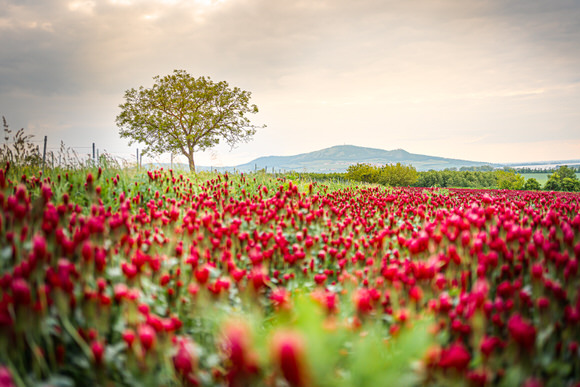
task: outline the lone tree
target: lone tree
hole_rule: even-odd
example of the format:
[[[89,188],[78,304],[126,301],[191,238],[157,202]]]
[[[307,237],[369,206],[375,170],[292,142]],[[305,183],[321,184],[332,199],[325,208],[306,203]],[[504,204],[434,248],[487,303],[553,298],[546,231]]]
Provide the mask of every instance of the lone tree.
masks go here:
[[[258,112],[257,106],[248,104],[252,93],[235,87],[231,88],[225,81],[215,83],[208,77],[195,78],[183,70],[174,70],[173,74],[162,77],[156,76],[153,87],[126,90],[124,97],[126,102],[118,106],[123,110],[115,119],[122,138],[130,138],[130,144],[137,142],[145,144],[142,154],[181,153],[187,157],[190,171],[195,172],[194,152],[208,149],[218,144],[223,139],[232,147],[239,142],[249,140],[258,127],[251,124],[247,116]]]

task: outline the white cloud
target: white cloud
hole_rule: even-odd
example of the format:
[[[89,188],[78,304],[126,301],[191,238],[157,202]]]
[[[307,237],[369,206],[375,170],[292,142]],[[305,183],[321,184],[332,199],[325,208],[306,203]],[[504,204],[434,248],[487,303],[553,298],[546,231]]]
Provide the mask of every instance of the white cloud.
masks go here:
[[[68,9],[72,11],[85,13],[92,14],[94,9],[96,5],[95,1],[89,0],[76,0],[74,1],[70,1],[68,4]]]

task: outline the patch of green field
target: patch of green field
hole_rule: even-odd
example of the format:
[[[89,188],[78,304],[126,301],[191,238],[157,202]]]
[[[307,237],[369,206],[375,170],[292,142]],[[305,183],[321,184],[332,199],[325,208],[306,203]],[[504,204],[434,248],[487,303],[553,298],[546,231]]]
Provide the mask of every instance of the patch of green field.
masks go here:
[[[523,173],[520,175],[524,176],[525,179],[534,178],[542,185],[543,185],[547,182],[549,173]],[[576,177],[580,179],[580,173],[576,173]]]

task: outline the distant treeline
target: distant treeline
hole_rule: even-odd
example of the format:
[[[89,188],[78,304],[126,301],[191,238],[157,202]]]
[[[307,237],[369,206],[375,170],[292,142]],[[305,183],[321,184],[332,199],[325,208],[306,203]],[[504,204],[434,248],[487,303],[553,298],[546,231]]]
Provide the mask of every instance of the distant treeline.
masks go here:
[[[531,174],[536,173],[538,174],[543,173],[551,173],[555,172],[558,168],[556,167],[544,168],[523,167],[519,167],[514,169],[519,173]],[[576,173],[580,173],[580,166],[570,166],[572,167],[568,167],[568,168]]]
[[[527,174],[547,174],[555,172],[559,167],[553,166],[555,167],[537,168],[532,166],[524,167],[518,167],[514,168],[510,167],[497,168],[490,165],[482,165],[480,166],[475,166],[456,168],[450,168],[445,170],[452,171],[480,171],[482,172],[495,171],[499,169],[507,171],[512,170],[518,173]],[[580,165],[576,166],[567,166],[568,168],[576,173],[580,173]]]
[[[580,181],[576,176],[576,168],[563,166],[550,170],[548,180],[543,187],[535,178],[526,178],[514,169],[495,169],[490,166],[484,166],[455,169],[421,171],[419,172],[412,166],[403,165],[399,163],[392,165],[376,166],[368,164],[360,163],[348,167],[347,172],[343,173],[299,173],[300,177],[308,178],[318,181],[341,180],[379,184],[387,186],[404,186],[427,187],[456,188],[530,190],[570,191],[575,192],[580,191]]]

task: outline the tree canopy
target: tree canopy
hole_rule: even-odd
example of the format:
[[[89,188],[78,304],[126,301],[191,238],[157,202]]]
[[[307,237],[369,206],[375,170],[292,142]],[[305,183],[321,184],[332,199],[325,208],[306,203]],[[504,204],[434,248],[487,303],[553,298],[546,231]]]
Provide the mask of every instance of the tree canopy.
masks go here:
[[[364,163],[359,163],[348,166],[345,176],[349,179],[356,181],[368,183],[377,183],[379,174],[379,168],[370,164]]]
[[[382,184],[392,186],[409,186],[414,184],[417,180],[417,173],[416,169],[412,166],[402,165],[401,163],[397,163],[393,165],[387,164],[380,168],[379,181]]]
[[[580,181],[577,177],[573,169],[565,165],[564,165],[557,168],[554,173],[548,176],[548,180],[545,185],[545,190],[562,191],[572,191],[570,192],[580,191]]]
[[[519,190],[523,189],[525,182],[525,178],[521,175],[518,174],[512,169],[508,170],[500,170],[496,171],[497,180],[498,188],[501,189]]]
[[[348,167],[345,177],[352,180],[370,183],[377,183],[390,186],[406,186],[413,185],[417,180],[417,172],[414,167],[405,165],[398,163],[394,165],[387,164],[383,166],[374,166],[370,164],[362,163],[357,163]]]
[[[528,178],[530,179],[526,179],[526,180],[523,187],[524,190],[533,191],[540,190],[541,188],[541,186],[537,179],[533,178]]]
[[[124,93],[125,103],[118,106],[123,110],[116,118],[116,122],[120,129],[121,137],[130,139],[130,144],[136,142],[146,145],[141,154],[180,153],[187,157],[190,170],[195,171],[194,153],[213,147],[223,140],[232,147],[239,142],[249,140],[259,126],[252,125],[247,115],[259,112],[257,106],[250,103],[251,93],[236,87],[230,88],[226,81],[214,82],[208,77],[195,78],[183,70],[175,70],[172,74],[162,77],[158,76],[154,77],[154,85],[150,88],[129,89]]]

